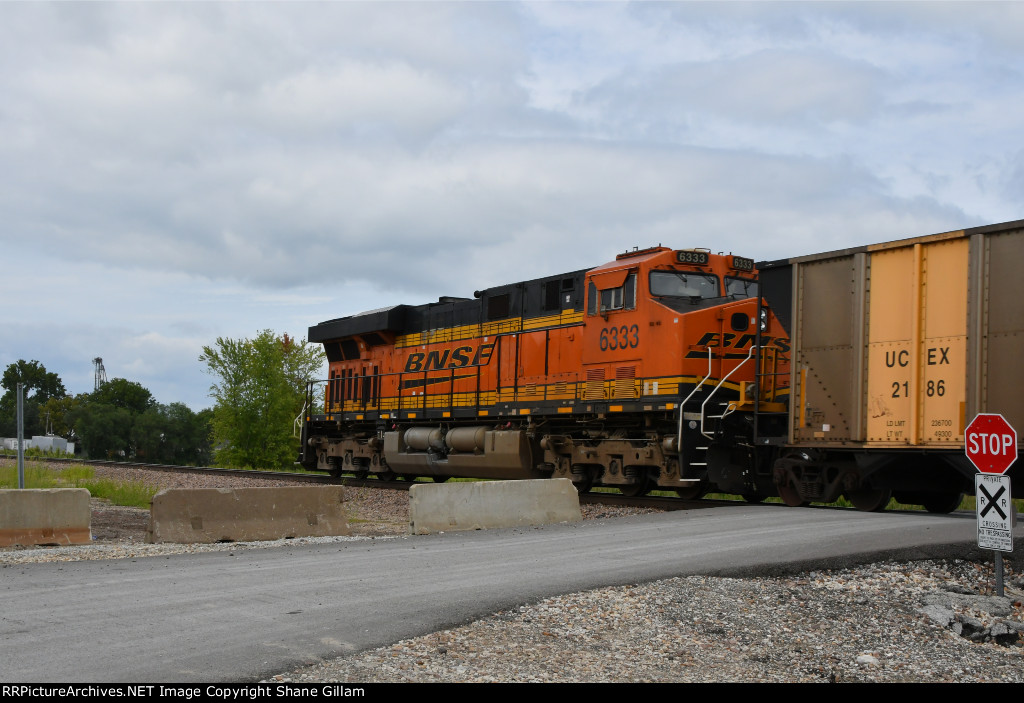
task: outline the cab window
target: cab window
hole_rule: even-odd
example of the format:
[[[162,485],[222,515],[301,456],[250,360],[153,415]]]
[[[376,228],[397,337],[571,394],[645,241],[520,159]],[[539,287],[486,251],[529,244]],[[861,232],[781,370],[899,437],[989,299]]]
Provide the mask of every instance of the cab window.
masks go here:
[[[689,271],[652,271],[650,275],[650,294],[655,297],[674,297],[700,299],[721,297],[718,279],[715,275]]]
[[[726,295],[738,299],[746,299],[758,296],[758,283],[756,280],[736,277],[725,277]]]
[[[636,273],[629,273],[621,286],[604,289],[599,291],[592,280],[588,287],[588,313],[592,315],[625,309],[636,309]]]

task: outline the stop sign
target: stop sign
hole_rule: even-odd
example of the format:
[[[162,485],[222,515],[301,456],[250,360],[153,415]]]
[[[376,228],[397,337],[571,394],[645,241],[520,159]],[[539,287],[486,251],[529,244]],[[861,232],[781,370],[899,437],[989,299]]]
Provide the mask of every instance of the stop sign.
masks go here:
[[[1001,414],[978,414],[965,430],[965,448],[966,456],[980,472],[988,474],[1004,474],[1017,459],[1017,434]]]

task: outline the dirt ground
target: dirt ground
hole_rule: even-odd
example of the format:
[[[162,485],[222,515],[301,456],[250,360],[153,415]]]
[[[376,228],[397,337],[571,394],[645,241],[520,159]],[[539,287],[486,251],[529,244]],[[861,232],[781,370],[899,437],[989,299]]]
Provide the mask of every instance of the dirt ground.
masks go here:
[[[150,516],[149,510],[114,505],[97,499],[90,499],[91,513],[91,528],[94,541],[101,542],[117,542],[126,541],[145,542]]]

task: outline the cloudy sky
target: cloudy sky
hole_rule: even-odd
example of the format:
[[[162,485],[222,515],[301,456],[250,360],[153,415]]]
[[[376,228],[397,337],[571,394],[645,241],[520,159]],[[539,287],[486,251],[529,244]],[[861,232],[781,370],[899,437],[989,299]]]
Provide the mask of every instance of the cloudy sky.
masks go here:
[[[161,401],[207,407],[210,379],[197,357],[219,337],[244,338],[268,328],[302,338],[319,321],[395,303],[417,304],[490,286],[599,264],[634,246],[706,247],[759,259],[778,258],[1024,218],[1024,4],[1012,3],[439,3],[61,3],[0,3],[0,369],[20,358],[38,360],[61,376],[72,394],[93,390],[93,357],[103,357],[107,375],[141,382]]]

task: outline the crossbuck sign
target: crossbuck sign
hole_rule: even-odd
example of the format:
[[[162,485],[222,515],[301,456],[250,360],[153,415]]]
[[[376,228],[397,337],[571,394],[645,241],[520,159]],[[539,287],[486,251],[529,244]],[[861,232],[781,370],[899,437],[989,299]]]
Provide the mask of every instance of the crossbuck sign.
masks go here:
[[[1010,496],[1010,478],[1006,476],[978,473],[976,477],[978,548],[1009,552],[1013,552],[1012,526],[1013,520],[1013,508]]]

